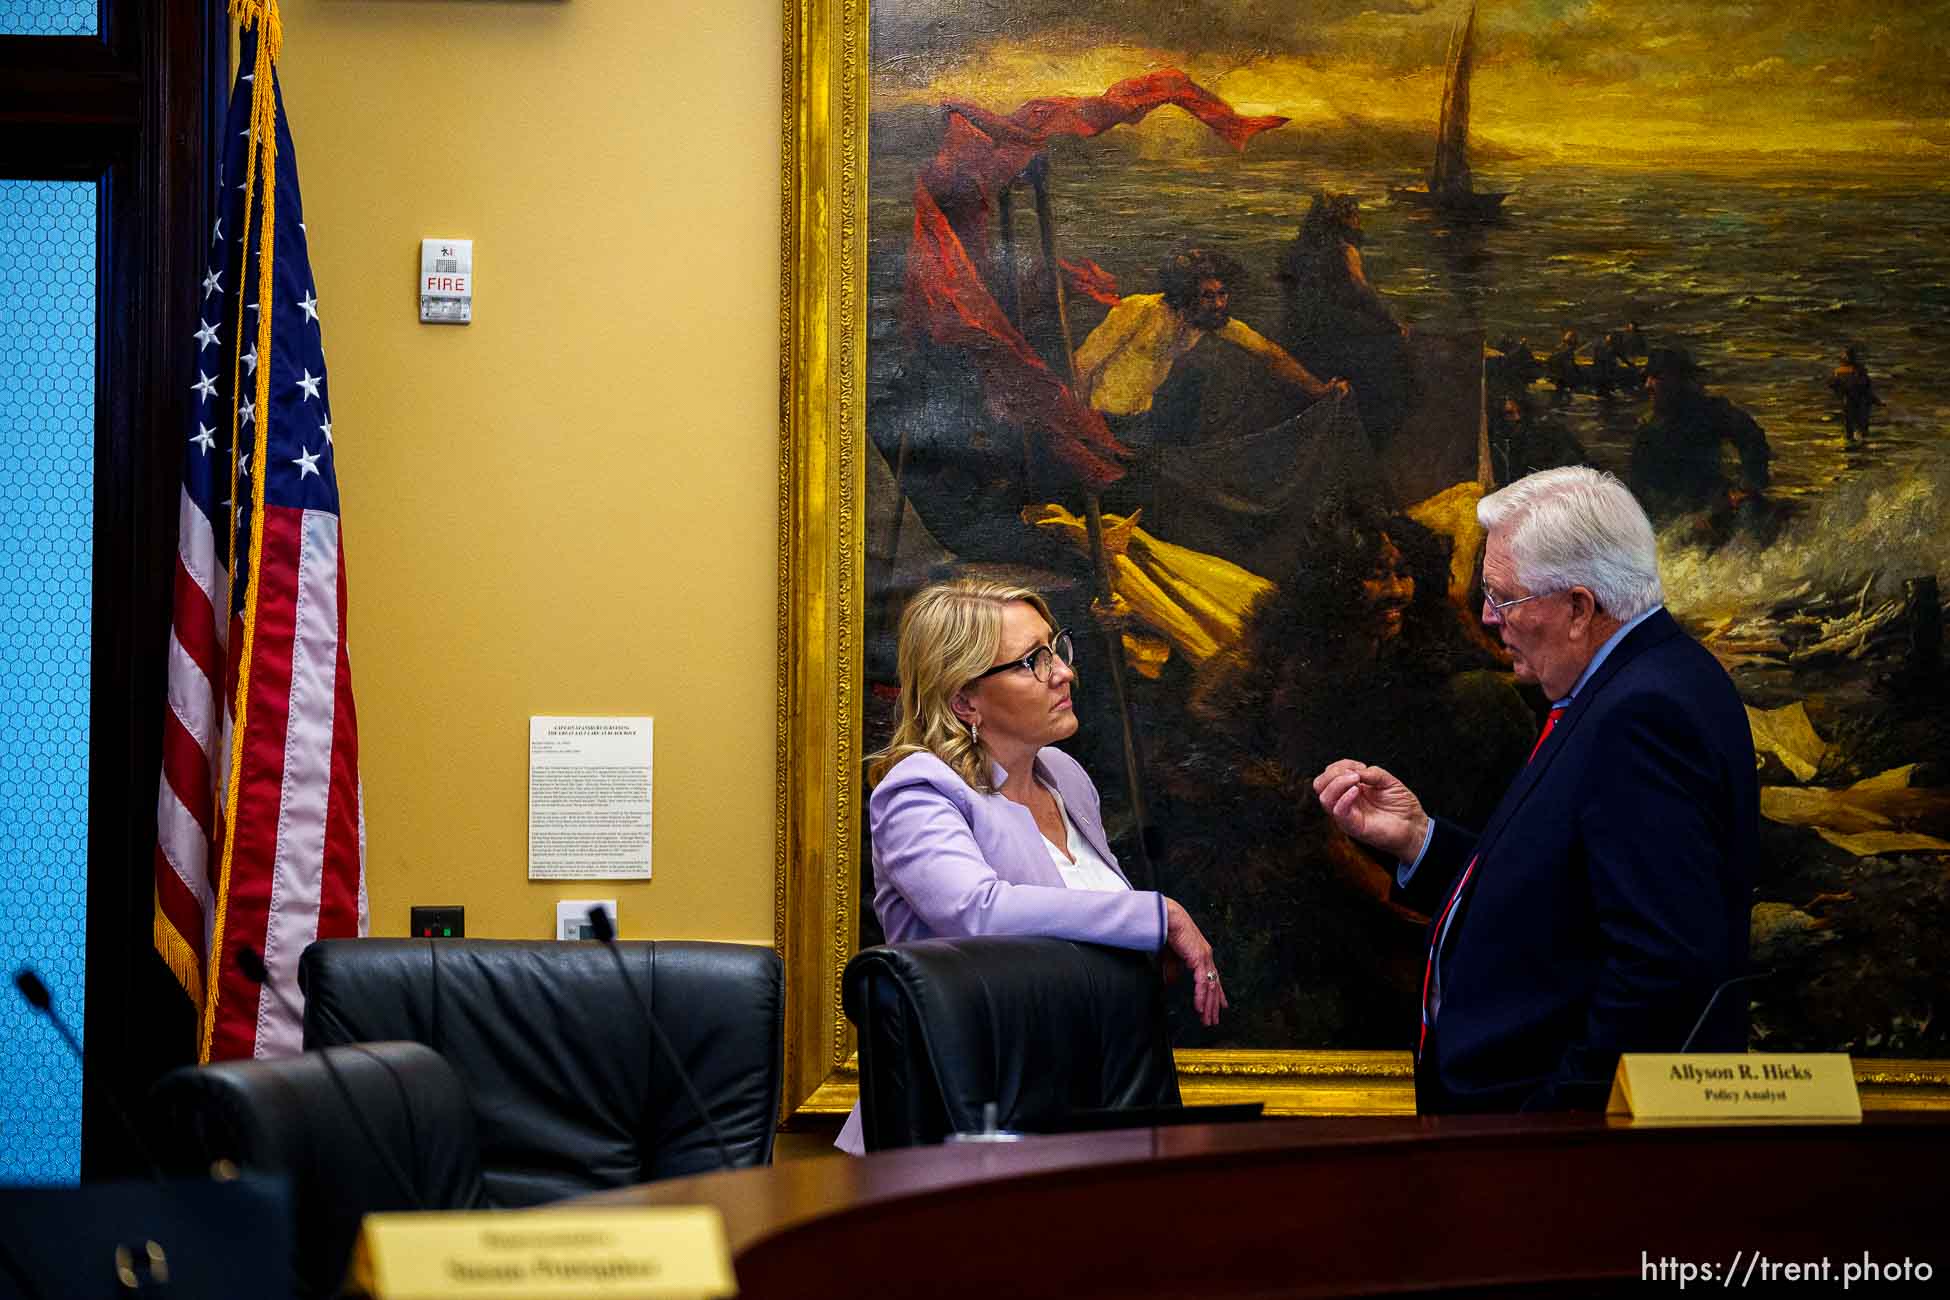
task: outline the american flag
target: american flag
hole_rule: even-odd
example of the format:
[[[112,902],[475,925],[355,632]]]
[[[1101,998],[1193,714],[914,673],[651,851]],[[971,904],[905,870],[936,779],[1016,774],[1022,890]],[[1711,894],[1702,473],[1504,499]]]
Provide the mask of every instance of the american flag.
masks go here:
[[[356,722],[346,641],[346,581],[318,296],[311,274],[293,149],[269,51],[248,31],[230,104],[207,274],[202,282],[181,493],[156,858],[155,945],[201,1012],[199,1060],[292,1054],[301,1047],[301,1027],[239,970],[235,953],[245,945],[260,950],[272,980],[297,1003],[296,966],[312,939],[367,932],[364,825],[357,765]],[[260,251],[269,243],[274,254],[266,281]],[[269,189],[273,219],[268,235],[262,221]]]

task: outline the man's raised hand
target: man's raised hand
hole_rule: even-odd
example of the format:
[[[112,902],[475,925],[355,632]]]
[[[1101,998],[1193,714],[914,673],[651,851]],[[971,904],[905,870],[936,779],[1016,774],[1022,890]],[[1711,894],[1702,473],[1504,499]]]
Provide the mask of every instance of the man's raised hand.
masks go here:
[[[1419,854],[1430,821],[1416,796],[1387,770],[1350,759],[1339,759],[1329,765],[1312,782],[1322,808],[1348,836],[1407,862]]]

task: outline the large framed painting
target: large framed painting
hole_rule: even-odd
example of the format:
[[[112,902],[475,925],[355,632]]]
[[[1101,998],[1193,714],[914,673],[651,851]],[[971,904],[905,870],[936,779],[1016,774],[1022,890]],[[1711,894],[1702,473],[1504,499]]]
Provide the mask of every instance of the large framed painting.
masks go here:
[[[893,725],[895,625],[915,590],[949,574],[1001,577],[1042,591],[1081,649],[1076,756],[1097,779],[1118,856],[1135,880],[1183,901],[1219,951],[1233,1005],[1216,1029],[1198,1024],[1180,987],[1173,1029],[1188,1100],[1260,1097],[1281,1112],[1406,1110],[1424,919],[1389,900],[1388,868],[1331,830],[1308,795],[1311,775],[1341,755],[1387,765],[1442,811],[1480,821],[1528,752],[1541,709],[1478,620],[1481,494],[1537,468],[1587,462],[1623,476],[1658,524],[1668,607],[1724,662],[1747,704],[1759,756],[1765,849],[1751,911],[1756,983],[1745,987],[1756,1047],[1850,1051],[1875,1096],[1918,1105],[1950,1096],[1950,692],[1941,639],[1950,490],[1950,131],[1940,37],[1950,3],[1564,5],[1553,0],[1327,0],[1309,5],[804,0],[786,7],[777,938],[789,969],[788,1114],[839,1112],[855,1095],[839,974],[857,947],[876,941],[861,772]]]

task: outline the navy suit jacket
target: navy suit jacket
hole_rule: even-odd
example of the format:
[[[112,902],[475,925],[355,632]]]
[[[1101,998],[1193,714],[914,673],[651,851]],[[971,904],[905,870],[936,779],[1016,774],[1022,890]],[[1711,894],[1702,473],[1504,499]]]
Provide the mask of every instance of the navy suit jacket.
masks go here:
[[[1661,609],[1627,634],[1583,687],[1478,836],[1439,818],[1423,862],[1398,896],[1415,908],[1435,915],[1469,860],[1481,858],[1458,906],[1442,955],[1440,1012],[1417,1068],[1418,1108],[1426,1114],[1601,1106],[1620,1051],[1677,1051],[1719,983],[1742,972],[1747,960],[1750,898],[1757,856],[1758,792],[1750,727],[1733,685],[1717,661]],[[1696,1047],[1745,1051],[1745,1000],[1729,994]]]

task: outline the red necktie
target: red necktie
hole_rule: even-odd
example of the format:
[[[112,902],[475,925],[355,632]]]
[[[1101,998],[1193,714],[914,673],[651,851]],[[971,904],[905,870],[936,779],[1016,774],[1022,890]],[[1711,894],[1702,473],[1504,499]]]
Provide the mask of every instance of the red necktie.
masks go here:
[[[1422,1056],[1433,1017],[1430,1001],[1436,963],[1451,915],[1466,888],[1479,859],[1473,856],[1438,916],[1432,934],[1421,993],[1421,1021],[1416,1052],[1417,1058]],[[1533,760],[1567,707],[1561,703],[1551,709],[1526,763]]]
[[[1547,738],[1569,705],[1559,704],[1552,707],[1529,756],[1526,761],[1526,765],[1533,760]]]

